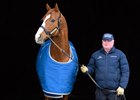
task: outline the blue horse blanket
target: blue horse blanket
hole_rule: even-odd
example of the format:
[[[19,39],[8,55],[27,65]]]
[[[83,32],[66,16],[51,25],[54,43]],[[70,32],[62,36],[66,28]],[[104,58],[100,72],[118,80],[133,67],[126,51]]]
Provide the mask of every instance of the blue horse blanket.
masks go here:
[[[42,89],[45,94],[58,95],[65,95],[70,94],[73,88],[74,82],[75,84],[77,74],[79,69],[78,66],[78,59],[76,51],[72,43],[69,40],[71,54],[69,55],[73,58],[66,62],[58,62],[51,57],[50,52],[50,48],[51,42],[52,41],[48,40],[40,47],[39,52],[37,58],[36,65],[36,69]]]

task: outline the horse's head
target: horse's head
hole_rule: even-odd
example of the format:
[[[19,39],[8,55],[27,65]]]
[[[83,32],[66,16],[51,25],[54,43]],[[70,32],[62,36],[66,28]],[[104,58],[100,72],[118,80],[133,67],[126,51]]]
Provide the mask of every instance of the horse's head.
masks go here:
[[[35,39],[36,43],[41,44],[43,44],[45,40],[49,39],[47,38],[49,37],[56,36],[59,32],[59,31],[61,24],[61,20],[63,16],[59,10],[57,3],[54,8],[50,8],[50,7],[47,3],[46,5],[47,12],[42,19],[43,23],[42,24],[39,28],[36,34],[35,35]]]

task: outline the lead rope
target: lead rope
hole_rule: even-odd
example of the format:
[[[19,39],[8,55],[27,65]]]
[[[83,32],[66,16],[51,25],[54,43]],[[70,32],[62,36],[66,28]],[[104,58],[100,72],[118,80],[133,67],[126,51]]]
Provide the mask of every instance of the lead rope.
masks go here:
[[[96,82],[88,72],[86,72],[86,73],[92,81],[92,83],[93,81],[95,85],[99,88],[105,91],[110,91],[108,92],[116,93],[116,90],[113,90],[105,89],[99,86]],[[121,96],[121,98],[122,100],[126,100],[125,94]],[[116,95],[115,100],[119,100],[117,98],[119,97]]]
[[[45,28],[46,27],[41,26],[42,30],[43,29],[47,36],[54,45],[62,52],[68,57],[72,60],[73,60],[71,56],[63,49],[54,42],[50,36]],[[77,62],[79,66],[82,66],[79,64],[80,63],[76,61],[76,64]],[[58,27],[57,30],[59,29]]]
[[[65,51],[64,49],[63,49],[54,42],[50,36],[49,34],[48,37],[55,46],[68,57],[72,60],[73,60],[71,56],[66,52]],[[103,90],[115,93],[117,92],[114,90],[105,89],[99,86],[96,82],[88,72],[86,72],[86,73],[89,77],[94,83],[96,86]],[[47,32],[45,28],[46,27],[41,26],[47,35],[46,31]],[[125,95],[122,95],[123,99],[123,100],[127,100],[126,99]],[[80,67],[81,65],[77,60],[76,62],[76,64],[77,62]],[[116,100],[117,100],[117,94],[115,99]]]

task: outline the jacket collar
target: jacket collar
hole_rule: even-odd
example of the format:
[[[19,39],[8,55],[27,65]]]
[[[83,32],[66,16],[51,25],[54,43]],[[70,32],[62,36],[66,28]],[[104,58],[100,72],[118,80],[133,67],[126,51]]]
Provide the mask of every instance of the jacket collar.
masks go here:
[[[108,52],[111,53],[115,52],[116,49],[114,45],[111,50]],[[106,53],[106,51],[102,48],[101,47],[101,52]]]

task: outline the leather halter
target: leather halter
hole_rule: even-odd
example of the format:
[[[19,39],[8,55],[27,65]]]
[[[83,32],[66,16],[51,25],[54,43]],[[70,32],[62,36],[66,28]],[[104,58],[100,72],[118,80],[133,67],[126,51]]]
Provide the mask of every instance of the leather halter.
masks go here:
[[[59,31],[61,23],[60,17],[61,19],[61,14],[60,12],[58,19],[58,23],[57,27],[56,27],[50,31],[47,30],[44,26],[40,26],[44,31],[46,34],[47,36],[48,34],[48,37],[55,46],[68,57],[72,60],[72,57],[63,49],[56,44],[51,37],[56,30],[58,30]]]
[[[60,12],[58,19],[58,25],[50,31],[47,30],[44,26],[40,26],[44,31],[46,34],[47,36],[48,34],[51,38],[52,35],[55,31],[60,29],[61,19],[60,21],[61,15],[61,14]]]

